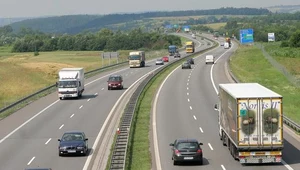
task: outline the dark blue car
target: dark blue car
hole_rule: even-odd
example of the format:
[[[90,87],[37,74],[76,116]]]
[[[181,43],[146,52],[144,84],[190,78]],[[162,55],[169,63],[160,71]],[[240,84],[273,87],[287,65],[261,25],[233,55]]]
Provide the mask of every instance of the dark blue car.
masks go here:
[[[88,139],[84,133],[84,132],[75,131],[71,131],[69,132],[65,132],[62,137],[61,139],[58,139],[59,143],[58,149],[59,153],[59,156],[71,154],[74,155],[74,154],[87,155],[88,151]]]

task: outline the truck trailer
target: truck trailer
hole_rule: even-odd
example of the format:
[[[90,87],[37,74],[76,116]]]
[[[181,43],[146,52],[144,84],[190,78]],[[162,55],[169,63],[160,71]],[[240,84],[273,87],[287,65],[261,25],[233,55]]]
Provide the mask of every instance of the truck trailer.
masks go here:
[[[77,98],[81,97],[84,90],[84,69],[82,68],[64,68],[60,70],[58,74],[59,75],[59,79],[57,83],[58,91],[58,95],[59,99],[70,98]]]
[[[282,161],[283,140],[283,113],[282,96],[263,86],[257,83],[239,83],[237,84],[234,83],[230,84],[219,84],[219,91],[218,95],[219,99],[219,103],[215,105],[215,109],[219,111],[218,113],[219,117],[218,123],[219,127],[219,135],[224,146],[227,146],[231,155],[242,164],[259,163],[278,163]]]
[[[134,52],[130,52],[129,55],[129,66],[130,68],[137,67],[145,67],[145,52],[143,51],[132,51]]]

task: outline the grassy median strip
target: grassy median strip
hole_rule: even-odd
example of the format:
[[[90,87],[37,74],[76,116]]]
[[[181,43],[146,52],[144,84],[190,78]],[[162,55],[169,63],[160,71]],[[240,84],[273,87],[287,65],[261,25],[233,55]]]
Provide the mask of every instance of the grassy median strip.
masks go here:
[[[299,99],[300,93],[300,89],[292,85],[284,75],[271,65],[268,61],[263,55],[261,50],[255,46],[240,46],[236,52],[231,58],[230,67],[234,75],[242,82],[256,82],[261,84],[269,88],[283,96],[284,108],[283,106],[284,114],[298,123],[300,123],[300,112],[299,108],[300,98]]]

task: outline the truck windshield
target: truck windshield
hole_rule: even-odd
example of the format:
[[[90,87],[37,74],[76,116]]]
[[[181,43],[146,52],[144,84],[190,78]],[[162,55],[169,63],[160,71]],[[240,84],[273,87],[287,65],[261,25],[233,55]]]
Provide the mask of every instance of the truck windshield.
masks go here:
[[[61,88],[76,88],[77,86],[77,81],[59,81],[58,83],[58,87]]]
[[[130,57],[129,55],[129,60],[140,60],[141,57],[138,55],[131,55]]]
[[[187,45],[186,48],[193,48],[193,45]]]

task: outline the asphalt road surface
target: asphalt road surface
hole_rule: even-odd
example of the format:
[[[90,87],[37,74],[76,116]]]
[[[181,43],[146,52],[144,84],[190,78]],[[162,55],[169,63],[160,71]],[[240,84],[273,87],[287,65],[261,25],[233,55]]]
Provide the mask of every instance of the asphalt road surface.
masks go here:
[[[158,153],[155,158],[157,166],[157,170],[178,170],[182,169],[187,170],[197,170],[201,169],[210,170],[239,170],[243,169],[248,170],[300,170],[300,140],[296,137],[292,137],[292,133],[290,133],[286,127],[284,132],[285,146],[283,153],[283,164],[266,164],[244,165],[233,159],[227,147],[223,146],[218,134],[218,112],[214,110],[214,104],[217,103],[217,88],[219,83],[231,83],[230,79],[225,69],[225,62],[237,47],[237,43],[230,49],[226,49],[220,47],[206,54],[212,54],[216,57],[217,61],[214,65],[205,65],[205,55],[201,55],[195,59],[195,64],[191,70],[187,69],[183,70],[179,67],[166,79],[158,93],[157,98],[155,111],[153,117],[154,121],[154,146],[157,142],[157,147],[153,146]],[[195,138],[203,143],[204,165],[192,165],[186,164],[174,166],[171,157],[171,147],[168,145],[178,138]]]

